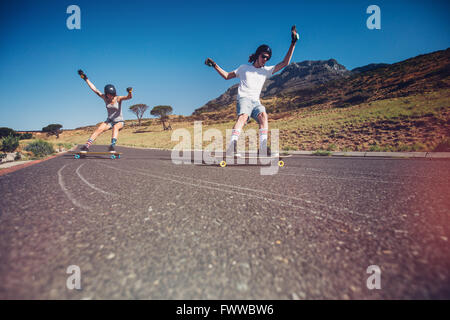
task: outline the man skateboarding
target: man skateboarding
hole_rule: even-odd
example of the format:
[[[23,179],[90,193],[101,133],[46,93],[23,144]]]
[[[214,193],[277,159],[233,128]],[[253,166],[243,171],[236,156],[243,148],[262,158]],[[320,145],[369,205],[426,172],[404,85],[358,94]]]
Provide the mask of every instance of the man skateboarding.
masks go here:
[[[115,152],[115,145],[116,145],[119,132],[124,126],[124,121],[121,104],[123,100],[128,100],[132,98],[132,87],[127,88],[128,96],[117,96],[115,87],[110,84],[106,85],[104,89],[104,93],[101,93],[93,84],[82,70],[79,70],[78,73],[83,80],[85,80],[89,87],[105,102],[108,115],[107,119],[97,127],[86,143],[86,144],[82,146],[81,151],[85,152],[89,152],[89,148],[98,136],[106,130],[112,129],[112,135],[111,144],[108,150],[110,152]]]
[[[258,154],[262,156],[277,156],[277,152],[272,153],[270,149],[267,145],[268,131],[268,118],[265,107],[260,103],[260,94],[264,84],[265,80],[288,65],[290,63],[296,43],[299,38],[294,25],[291,29],[291,36],[292,40],[288,51],[283,61],[274,66],[265,66],[266,62],[271,59],[272,53],[271,48],[267,45],[262,45],[257,48],[256,52],[249,56],[249,64],[242,65],[232,72],[227,72],[222,69],[211,59],[207,58],[205,64],[212,67],[226,80],[232,79],[238,77],[240,81],[238,89],[237,104],[237,114],[238,118],[233,128],[232,132],[231,141],[226,151],[227,156],[239,156],[237,149],[237,142],[241,131],[243,127],[248,121],[250,116],[258,122],[259,126],[260,147]]]

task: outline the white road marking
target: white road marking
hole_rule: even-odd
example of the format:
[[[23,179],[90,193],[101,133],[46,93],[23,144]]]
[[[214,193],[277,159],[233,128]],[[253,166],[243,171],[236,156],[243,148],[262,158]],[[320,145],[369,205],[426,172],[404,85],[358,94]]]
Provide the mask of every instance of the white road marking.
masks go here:
[[[162,176],[151,174],[146,172],[132,171],[122,169],[110,166],[104,164],[100,164],[112,169],[129,173],[148,176],[159,179],[173,182],[185,185],[217,191],[236,194],[245,197],[250,197],[264,200],[279,204],[279,205],[284,206],[296,208],[311,212],[315,214],[320,214],[324,218],[348,226],[348,223],[331,217],[328,214],[324,215],[310,209],[297,205],[288,202],[284,202],[277,200],[261,196],[220,188],[211,187],[192,183],[176,180]]]
[[[223,187],[233,188],[250,191],[261,193],[270,194],[270,195],[283,197],[300,201],[304,201],[306,200],[296,197],[295,197],[279,194],[267,191],[255,189],[244,187],[237,186],[220,183],[203,180],[196,177],[192,177],[182,176],[171,174],[165,174],[167,175],[179,178],[191,178],[197,180],[195,181],[200,181],[204,183],[207,183],[219,186],[225,186]],[[299,196],[305,196],[310,195],[306,193],[302,193],[304,194],[299,194]]]
[[[64,183],[63,178],[61,173],[62,171],[68,164],[64,164],[58,171],[58,182],[61,188],[66,195],[71,201],[74,205],[83,209],[90,209],[90,207],[82,204],[77,201],[66,187]]]
[[[401,184],[405,184],[402,182],[386,181],[368,178],[359,178],[343,177],[339,177],[328,175],[307,175],[303,174],[283,173],[278,173],[281,175],[294,176],[303,177],[307,177],[323,179],[329,179],[348,180],[369,181],[381,183]]]
[[[79,178],[86,184],[93,189],[101,193],[106,194],[111,196],[115,196],[114,194],[103,190],[97,187],[89,182],[81,175],[79,171],[82,166],[84,166],[84,163],[77,168],[76,172]]]

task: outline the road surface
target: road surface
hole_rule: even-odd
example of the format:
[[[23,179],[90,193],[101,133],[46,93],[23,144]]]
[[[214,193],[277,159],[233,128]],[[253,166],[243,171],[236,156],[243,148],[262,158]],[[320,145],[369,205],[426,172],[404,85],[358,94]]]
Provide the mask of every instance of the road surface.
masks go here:
[[[274,175],[261,175],[260,166],[238,165],[221,168],[217,166],[172,163],[170,152],[119,147],[124,154],[120,160],[97,157],[75,160],[69,155],[60,156],[0,177],[0,299],[411,299],[450,299],[450,160],[294,156]],[[67,289],[67,268],[74,265],[80,268],[81,290]],[[379,266],[381,289],[368,290],[367,281],[374,283],[374,273],[367,273],[367,267]],[[106,146],[93,146],[98,152]]]

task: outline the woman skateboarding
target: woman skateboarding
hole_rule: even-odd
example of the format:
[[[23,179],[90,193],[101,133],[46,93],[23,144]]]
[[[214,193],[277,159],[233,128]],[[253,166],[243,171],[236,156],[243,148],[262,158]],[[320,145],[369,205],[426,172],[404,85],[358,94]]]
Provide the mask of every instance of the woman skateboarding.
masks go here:
[[[260,103],[260,94],[264,84],[265,80],[285,67],[289,65],[296,43],[299,38],[294,25],[291,29],[291,36],[292,40],[288,51],[283,61],[274,66],[265,66],[266,62],[272,57],[272,51],[268,45],[262,45],[257,48],[256,52],[249,56],[249,64],[242,65],[232,72],[227,72],[222,69],[211,59],[207,57],[205,64],[213,68],[226,80],[232,79],[238,77],[240,81],[238,89],[237,102],[237,114],[238,118],[233,128],[232,132],[231,141],[227,150],[227,156],[233,155],[238,156],[237,149],[237,143],[241,130],[251,117],[255,119],[259,125],[259,132],[260,142],[259,155],[277,156],[278,152],[272,153],[270,149],[267,145],[268,129],[268,118],[265,107]]]
[[[122,113],[122,108],[121,104],[123,100],[128,100],[132,98],[132,87],[127,88],[128,96],[117,96],[115,87],[110,84],[106,85],[104,89],[104,93],[101,93],[92,83],[87,77],[81,69],[77,72],[80,76],[97,95],[104,100],[108,114],[107,120],[100,124],[88,140],[85,145],[82,146],[81,151],[88,152],[90,147],[98,136],[106,130],[112,129],[112,135],[111,144],[108,150],[110,152],[115,152],[115,147],[119,132],[124,126],[124,119]]]

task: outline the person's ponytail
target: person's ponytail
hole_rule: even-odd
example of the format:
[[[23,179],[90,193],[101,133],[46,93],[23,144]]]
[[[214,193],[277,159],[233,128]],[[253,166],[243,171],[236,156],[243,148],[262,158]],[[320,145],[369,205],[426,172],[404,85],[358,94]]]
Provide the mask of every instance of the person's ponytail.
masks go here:
[[[249,56],[249,61],[247,62],[251,63],[255,62],[257,59],[257,57],[255,53]]]

